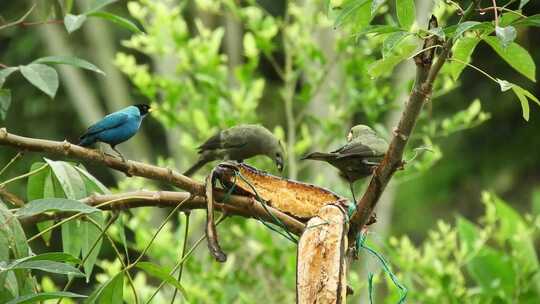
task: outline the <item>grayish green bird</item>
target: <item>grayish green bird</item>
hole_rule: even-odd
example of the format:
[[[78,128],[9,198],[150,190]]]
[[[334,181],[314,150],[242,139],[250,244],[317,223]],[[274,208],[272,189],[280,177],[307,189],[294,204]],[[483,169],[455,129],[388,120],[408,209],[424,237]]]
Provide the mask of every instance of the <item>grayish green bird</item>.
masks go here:
[[[283,170],[284,151],[280,142],[269,130],[262,126],[249,124],[236,126],[220,131],[198,147],[199,160],[183,174],[189,177],[206,164],[212,161],[219,160],[234,160],[240,162],[258,155],[263,155],[268,157],[274,161],[279,171]]]
[[[348,143],[336,150],[329,153],[319,152],[313,152],[302,158],[327,162],[328,163],[340,170],[340,175],[348,181],[354,196],[354,192],[352,188],[354,182],[371,175],[373,171],[383,158],[388,148],[388,143],[382,138],[372,129],[368,126],[364,125],[357,125],[352,127],[347,137]]]

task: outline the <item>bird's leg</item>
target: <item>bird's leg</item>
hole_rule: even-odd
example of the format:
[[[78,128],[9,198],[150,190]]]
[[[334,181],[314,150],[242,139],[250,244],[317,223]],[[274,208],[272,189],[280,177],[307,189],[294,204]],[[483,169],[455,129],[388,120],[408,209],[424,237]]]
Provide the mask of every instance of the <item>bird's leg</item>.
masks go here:
[[[116,149],[114,145],[110,145],[113,151],[114,150],[122,160],[124,162],[126,162],[126,159],[121,152]]]

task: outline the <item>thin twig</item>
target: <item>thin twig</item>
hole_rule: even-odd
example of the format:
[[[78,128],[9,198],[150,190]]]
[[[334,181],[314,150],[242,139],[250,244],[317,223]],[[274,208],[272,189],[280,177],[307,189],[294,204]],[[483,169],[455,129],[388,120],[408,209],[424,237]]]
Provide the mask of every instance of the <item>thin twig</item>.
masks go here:
[[[170,272],[171,273],[168,274],[173,275],[176,270],[184,264],[194,251],[206,237],[206,234],[203,234],[194,244],[182,259],[178,262],[177,263]],[[149,299],[145,302],[145,304],[149,304],[159,291],[166,283],[165,282],[161,282]],[[218,220],[216,222],[216,226],[217,226],[227,218],[222,214]]]
[[[184,259],[185,255],[186,255],[187,245],[189,233],[189,226],[190,212],[186,212],[185,215],[185,224],[183,243],[181,251],[181,260]],[[181,280],[183,271],[183,263],[182,263],[179,269],[177,280],[181,284]],[[172,299],[171,300],[171,304],[173,304],[175,299],[178,292],[178,288],[175,287],[175,288]]]
[[[58,227],[69,221],[77,218],[85,214],[80,212],[68,217],[57,223],[43,230],[31,237],[27,240],[27,244],[34,240],[57,227]],[[118,201],[122,201],[126,199],[127,198],[121,198],[117,199],[104,202],[96,206],[96,208],[98,208],[106,206],[114,203]],[[130,197],[133,198],[141,199],[143,200],[147,198],[145,197]]]
[[[456,58],[448,58],[449,61],[454,61],[462,64],[472,68],[481,73],[488,78],[496,83],[500,83],[497,80],[486,72],[472,64],[468,63]]]
[[[45,164],[40,167],[36,169],[21,175],[15,177],[0,183],[0,187],[4,187],[6,185],[10,183],[33,175],[48,167],[48,164]]]
[[[89,258],[93,251],[97,246],[97,244],[101,241],[104,236],[106,232],[110,227],[116,220],[118,217],[118,213],[114,213],[110,220],[109,221],[105,226],[100,233],[98,237],[93,243],[88,252],[83,258],[79,264],[78,268],[81,269],[84,267],[84,264],[88,258]],[[69,278],[69,279],[65,286],[64,285],[63,291],[67,291],[68,289],[71,285],[75,278],[74,276],[73,276]],[[60,304],[62,302],[63,298],[59,298],[56,304]],[[97,226],[100,226],[99,225],[96,221]],[[90,216],[86,218],[90,219]],[[91,223],[94,223],[93,219]]]
[[[35,2],[31,7],[22,17],[17,20],[7,24],[0,26],[0,30],[1,30],[8,27],[17,25],[23,22],[30,14],[36,6]]]
[[[115,242],[110,235],[108,231],[105,231],[105,235],[112,247],[123,268],[127,266],[122,258],[121,254],[116,245]],[[139,303],[139,301],[134,282],[130,273],[126,271],[126,274],[128,278],[128,282],[132,290],[134,296],[135,302],[137,304]],[[89,217],[87,219],[95,225],[100,231],[104,231],[102,227],[96,221]]]
[[[15,161],[21,157],[22,157],[23,153],[22,152],[18,152],[4,167],[0,170],[0,176],[8,169],[10,165],[14,163]]]
[[[139,262],[149,249],[155,239],[160,232],[170,219],[186,201],[188,201],[191,196],[189,196],[189,197],[180,202],[169,214],[163,221],[154,234],[147,245],[143,250],[141,253],[133,263],[129,264],[125,270],[126,271],[134,267]]]
[[[496,0],[492,0],[493,5],[493,9],[495,21],[496,28],[497,27],[499,26],[499,22],[497,8]]]

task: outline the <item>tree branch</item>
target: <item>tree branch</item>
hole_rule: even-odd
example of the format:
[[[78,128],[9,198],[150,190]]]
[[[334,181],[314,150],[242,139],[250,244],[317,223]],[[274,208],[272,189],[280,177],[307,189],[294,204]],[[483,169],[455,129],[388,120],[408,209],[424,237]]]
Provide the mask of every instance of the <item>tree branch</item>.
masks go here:
[[[433,64],[432,63],[435,53],[435,49],[430,47],[436,44],[438,39],[434,34],[425,40],[423,49],[431,48],[419,54],[414,57],[416,65],[416,77],[415,84],[399,120],[398,125],[394,130],[394,134],[388,150],[382,162],[376,169],[364,194],[357,204],[356,209],[350,220],[349,239],[354,240],[358,232],[364,227],[373,211],[384,190],[395,172],[403,166],[402,158],[406,146],[411,135],[424,103],[431,98],[434,82],[444,64],[450,56],[452,46],[454,41],[450,38],[444,43],[442,51],[437,61]],[[477,1],[473,1],[461,18],[460,22],[467,20],[473,11],[474,6]],[[436,20],[433,16],[430,22],[430,28],[434,27]]]
[[[174,207],[180,202],[189,197],[190,192],[160,191],[136,191],[119,194],[101,195],[95,195],[79,200],[82,202],[91,206],[97,206],[109,201],[116,200],[113,204],[106,205],[100,208],[104,210],[124,210],[143,207],[150,207],[169,208]],[[304,228],[305,224],[274,208],[267,206],[268,212],[254,199],[247,197],[231,195],[228,201],[214,204],[216,210],[226,214],[235,215],[251,218],[260,218],[266,221],[273,223],[274,220],[272,215],[278,218],[286,225],[289,230],[297,235],[301,234]],[[23,225],[28,225],[48,220],[54,220],[64,218],[74,213],[65,213],[46,214],[45,213],[19,219]],[[206,209],[206,198],[203,196],[194,196],[183,204],[179,211],[188,211],[196,209]]]
[[[0,145],[8,146],[12,146],[20,150],[24,150],[38,152],[42,152],[65,157],[73,157],[78,159],[97,163],[130,175],[143,177],[168,183],[185,190],[195,195],[204,195],[204,185],[171,169],[151,165],[140,162],[128,160],[125,162],[118,158],[107,155],[97,150],[89,149],[72,144],[67,141],[62,142],[25,137],[20,136],[9,133],[5,128],[0,128]]]
[[[183,192],[159,191],[155,192],[149,191],[140,191],[128,193],[111,195],[96,195],[80,200],[92,206],[98,205],[108,201],[125,198],[110,205],[106,205],[102,209],[126,209],[151,206],[156,207],[174,207],[181,201],[187,198],[191,193],[194,197],[186,202],[180,210],[206,209],[205,189],[204,184],[187,177],[169,168],[165,168],[129,160],[125,162],[118,158],[110,156],[96,150],[84,148],[70,143],[66,141],[62,142],[24,137],[8,133],[5,128],[0,128],[0,145],[9,146],[28,151],[40,152],[94,162],[125,173],[130,175],[143,177],[168,183],[187,191]],[[215,190],[214,195],[217,201],[215,204],[216,210],[229,214],[238,215],[245,217],[260,218],[271,223],[274,221],[274,216],[286,225],[287,229],[297,235],[302,234],[305,224],[283,212],[269,206],[264,207],[252,197],[233,195],[228,196],[221,191]],[[44,213],[35,216],[21,219],[22,223],[33,223],[46,220],[65,217],[66,214],[49,215]]]

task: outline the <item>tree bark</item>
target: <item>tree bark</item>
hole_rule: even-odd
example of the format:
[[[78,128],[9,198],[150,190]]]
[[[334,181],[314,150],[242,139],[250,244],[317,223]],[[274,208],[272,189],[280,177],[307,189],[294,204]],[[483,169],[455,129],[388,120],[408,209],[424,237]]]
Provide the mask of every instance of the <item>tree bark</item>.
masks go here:
[[[319,215],[309,221],[304,232],[301,237],[298,245],[297,264],[297,304],[310,304],[345,303],[347,286],[346,281],[346,257],[348,223],[347,213],[341,206],[333,205],[328,205],[320,209]]]

